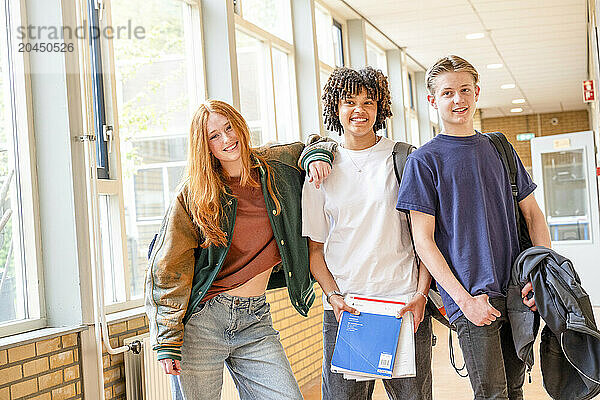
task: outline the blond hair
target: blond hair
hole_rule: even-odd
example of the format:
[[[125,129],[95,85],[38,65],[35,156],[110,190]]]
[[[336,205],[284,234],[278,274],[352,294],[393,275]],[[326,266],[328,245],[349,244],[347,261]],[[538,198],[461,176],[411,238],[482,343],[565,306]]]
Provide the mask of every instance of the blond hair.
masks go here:
[[[467,72],[471,74],[474,81],[474,85],[477,85],[479,81],[479,75],[474,66],[464,59],[455,55],[450,55],[440,59],[427,70],[425,79],[429,93],[433,95],[435,92],[435,79],[441,74],[447,72]]]
[[[267,173],[267,189],[276,206],[276,214],[280,214],[281,206],[275,195],[271,181],[272,175],[272,169],[263,157],[258,155],[250,146],[250,133],[246,122],[239,112],[229,104],[218,100],[207,100],[193,115],[189,136],[187,169],[182,184],[187,191],[189,201],[188,206],[192,219],[198,227],[204,240],[201,246],[205,248],[211,245],[218,246],[227,246],[227,240],[226,233],[221,228],[224,216],[221,201],[223,196],[227,194],[224,180],[227,176],[219,161],[211,152],[209,148],[207,123],[210,113],[216,113],[226,117],[237,135],[239,141],[242,166],[240,180],[241,185],[261,186],[252,176],[251,170],[263,166]]]

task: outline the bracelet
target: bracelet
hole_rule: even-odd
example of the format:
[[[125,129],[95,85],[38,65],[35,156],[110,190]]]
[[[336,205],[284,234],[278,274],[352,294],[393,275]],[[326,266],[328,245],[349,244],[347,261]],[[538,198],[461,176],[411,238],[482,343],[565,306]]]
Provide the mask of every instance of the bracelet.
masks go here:
[[[343,298],[343,294],[336,290],[335,290],[326,294],[326,301],[330,304],[331,304],[330,300],[331,296],[336,295],[342,296]]]
[[[424,294],[424,293],[420,291],[416,291],[415,294],[416,296],[417,294],[422,296],[425,300],[426,301],[428,301],[428,296]]]

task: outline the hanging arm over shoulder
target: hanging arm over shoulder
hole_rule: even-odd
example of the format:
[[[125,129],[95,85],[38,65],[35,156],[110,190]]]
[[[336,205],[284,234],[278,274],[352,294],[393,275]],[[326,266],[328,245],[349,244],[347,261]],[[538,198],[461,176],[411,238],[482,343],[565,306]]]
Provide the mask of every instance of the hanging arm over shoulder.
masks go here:
[[[316,134],[311,134],[307,140],[304,148],[298,160],[298,166],[303,170],[308,171],[309,165],[311,162],[318,161],[323,161],[332,165],[335,158],[335,153],[337,150],[338,143],[332,139],[327,137],[322,137]]]

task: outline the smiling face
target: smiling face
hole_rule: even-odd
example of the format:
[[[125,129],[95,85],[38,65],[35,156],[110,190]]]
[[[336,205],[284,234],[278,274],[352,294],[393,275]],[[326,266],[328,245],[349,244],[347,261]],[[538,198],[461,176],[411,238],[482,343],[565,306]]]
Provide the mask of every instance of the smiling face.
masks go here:
[[[345,135],[351,135],[357,138],[363,137],[369,135],[374,135],[373,127],[375,123],[377,115],[377,101],[367,97],[367,91],[363,89],[356,95],[350,95],[344,99],[339,100],[338,112],[339,120],[343,128]]]
[[[224,169],[228,172],[230,176],[233,176],[232,172],[238,170],[241,166],[241,145],[237,134],[231,124],[228,118],[221,114],[212,111],[207,118],[206,125],[207,138],[209,149],[213,156],[219,160]]]
[[[434,94],[428,96],[428,100],[433,107],[438,110],[439,115],[442,122],[444,133],[451,134],[473,134],[473,119],[476,109],[476,103],[478,99],[480,89],[475,83],[472,75],[468,72],[443,72],[435,78],[435,89]]]

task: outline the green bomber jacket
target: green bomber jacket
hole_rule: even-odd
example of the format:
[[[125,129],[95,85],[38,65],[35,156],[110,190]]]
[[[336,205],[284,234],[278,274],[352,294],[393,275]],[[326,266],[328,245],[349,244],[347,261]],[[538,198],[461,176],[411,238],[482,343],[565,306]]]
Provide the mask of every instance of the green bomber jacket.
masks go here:
[[[198,228],[189,213],[187,192],[184,188],[178,194],[167,211],[158,234],[151,248],[145,282],[145,306],[148,317],[152,345],[159,359],[171,358],[180,360],[185,324],[212,284],[221,268],[230,245],[236,214],[237,199],[225,194],[221,200],[225,216],[222,227],[227,234],[228,242],[226,247],[210,246],[204,249],[200,245],[202,239]],[[295,166],[304,147],[300,142],[285,145],[273,145],[259,150],[273,170],[272,179],[281,208],[279,215],[275,215],[275,205],[266,188],[266,172],[263,166],[259,167],[260,181],[266,204],[267,211],[282,260],[281,267],[271,274],[267,290],[287,286],[291,303],[301,315],[306,316],[315,298],[313,287],[314,280],[310,274],[307,240],[302,234],[301,192],[305,174]],[[316,152],[332,162],[335,144],[325,141]],[[314,144],[310,153],[315,154]]]

